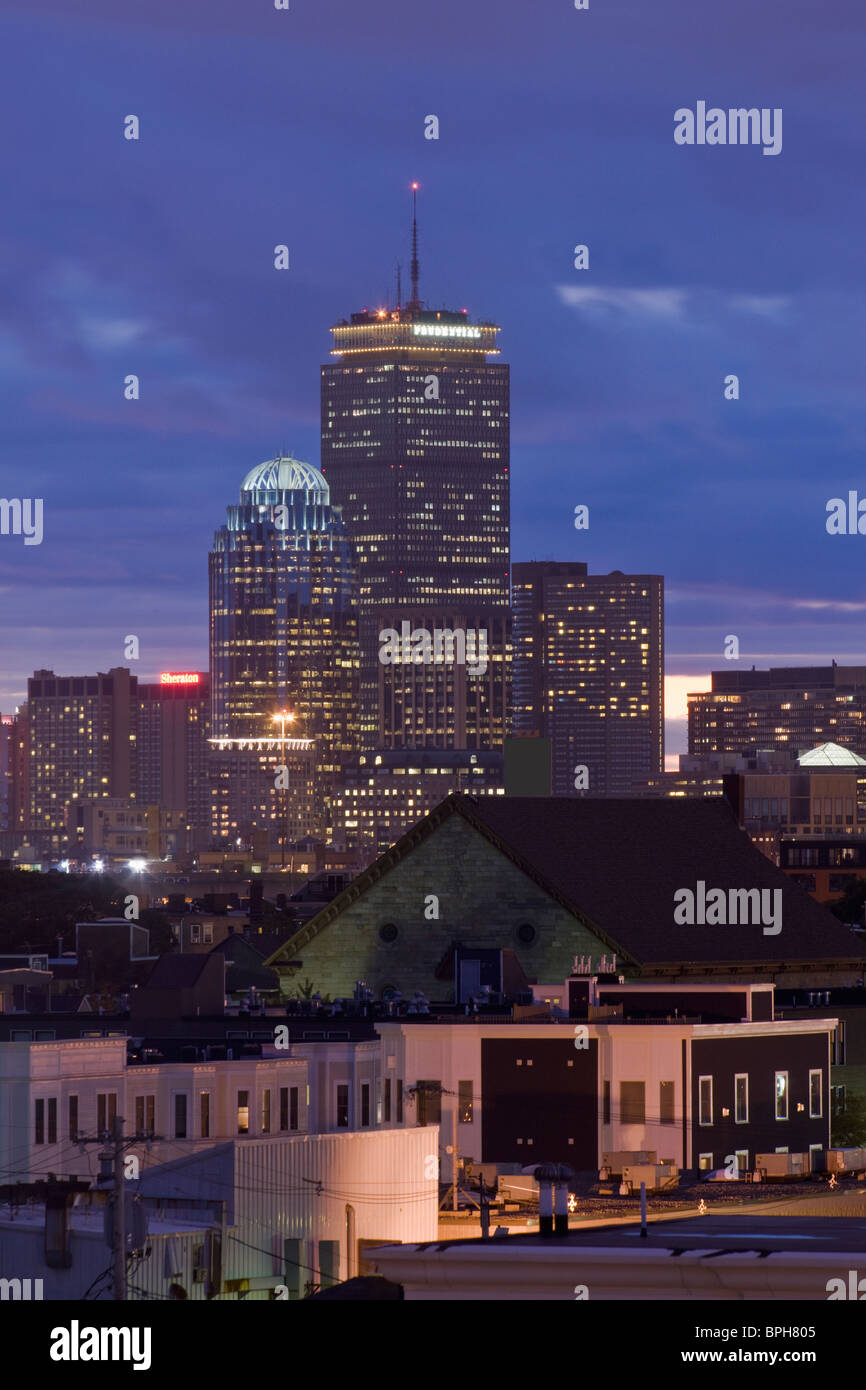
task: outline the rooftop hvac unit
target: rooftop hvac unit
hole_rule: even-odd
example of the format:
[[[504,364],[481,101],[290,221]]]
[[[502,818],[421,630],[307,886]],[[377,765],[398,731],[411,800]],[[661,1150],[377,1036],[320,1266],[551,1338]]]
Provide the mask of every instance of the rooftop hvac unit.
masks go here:
[[[824,1170],[831,1173],[838,1173],[842,1174],[866,1171],[866,1148],[850,1147],[824,1150]]]
[[[631,1193],[638,1192],[642,1183],[646,1185],[647,1192],[660,1191],[678,1186],[679,1180],[679,1168],[674,1164],[651,1163],[625,1166],[622,1173],[622,1185]]]
[[[811,1175],[811,1156],[808,1152],[802,1153],[772,1153],[755,1155],[754,1181],[760,1181],[767,1179],[802,1179]]]
[[[498,1180],[498,1195],[501,1200],[508,1202],[520,1202],[528,1204],[537,1204],[539,1197],[539,1186],[535,1177],[530,1174],[517,1174],[519,1175],[500,1176]]]
[[[643,1150],[639,1151],[618,1151],[606,1152],[602,1154],[602,1166],[599,1172],[599,1179],[604,1182],[613,1176],[622,1176],[625,1166],[652,1164],[657,1163],[657,1151]]]

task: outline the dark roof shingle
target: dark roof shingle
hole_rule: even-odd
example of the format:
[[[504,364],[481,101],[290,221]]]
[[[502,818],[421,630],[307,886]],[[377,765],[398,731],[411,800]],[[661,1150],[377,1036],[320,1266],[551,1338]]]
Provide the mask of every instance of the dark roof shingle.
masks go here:
[[[859,959],[865,954],[861,941],[755,848],[725,800],[669,800],[565,798],[453,798],[468,819],[510,847],[529,869],[641,964],[800,960]],[[678,925],[674,920],[675,892],[685,887],[695,891],[699,879],[710,889],[781,889],[781,932],[766,936],[761,925]]]

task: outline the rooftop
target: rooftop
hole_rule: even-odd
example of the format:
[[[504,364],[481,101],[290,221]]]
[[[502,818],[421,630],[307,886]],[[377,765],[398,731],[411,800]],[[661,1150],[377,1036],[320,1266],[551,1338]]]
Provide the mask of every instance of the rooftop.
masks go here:
[[[797,763],[802,768],[837,767],[841,768],[856,767],[866,767],[866,758],[862,757],[851,749],[843,747],[831,740],[809,750],[798,757]]]
[[[506,1238],[495,1238],[503,1249],[523,1249],[540,1246],[551,1251],[571,1247],[584,1247],[649,1251],[668,1251],[674,1257],[684,1251],[700,1251],[705,1257],[737,1251],[750,1251],[762,1256],[773,1253],[799,1251],[814,1253],[821,1251],[866,1252],[866,1218],[854,1216],[841,1219],[837,1216],[792,1218],[766,1215],[757,1210],[750,1214],[734,1216],[699,1216],[647,1223],[647,1237],[641,1237],[639,1223],[570,1229],[566,1237],[542,1237],[538,1231],[511,1234]],[[456,1250],[491,1245],[491,1238],[459,1239],[409,1247],[417,1252]]]
[[[257,494],[252,500],[266,502],[269,495],[277,493],[300,492],[311,492],[323,494],[319,500],[327,503],[329,499],[329,486],[321,472],[309,464],[296,459],[290,455],[280,455],[257,466],[248,472],[241,485],[241,492]]]

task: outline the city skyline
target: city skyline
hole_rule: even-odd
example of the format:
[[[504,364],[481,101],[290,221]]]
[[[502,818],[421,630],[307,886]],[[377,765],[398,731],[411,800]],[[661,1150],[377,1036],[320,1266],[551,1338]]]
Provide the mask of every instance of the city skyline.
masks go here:
[[[627,35],[594,34],[591,62],[568,13],[537,15],[483,3],[470,17],[446,3],[441,33],[398,10],[380,82],[369,82],[375,47],[360,16],[346,15],[326,39],[312,16],[291,14],[291,45],[276,40],[272,19],[192,2],[182,20],[197,48],[181,91],[165,35],[174,18],[158,7],[139,23],[91,0],[74,17],[54,6],[72,62],[54,69],[58,51],[28,15],[8,6],[0,24],[22,65],[47,75],[64,115],[65,149],[35,85],[13,75],[0,101],[23,138],[1,155],[11,211],[4,288],[7,446],[3,492],[45,498],[43,545],[0,539],[2,711],[14,709],[34,668],[105,670],[119,663],[126,632],[142,636],[140,675],[205,666],[207,597],[201,561],[219,514],[211,500],[280,446],[318,464],[317,375],[331,325],[350,303],[385,303],[400,259],[408,280],[408,181],[421,182],[421,254],[429,302],[466,305],[474,318],[495,317],[513,376],[513,559],[583,560],[595,573],[617,569],[666,575],[668,691],[719,666],[724,636],[739,634],[742,667],[859,661],[863,599],[855,579],[857,539],[826,534],[825,502],[854,488],[862,416],[856,362],[856,307],[864,273],[844,232],[860,195],[846,184],[861,137],[846,95],[854,48],[838,41],[855,23],[853,7],[837,7],[832,28],[807,13],[795,35],[774,7],[759,18],[738,2],[699,54],[673,11],[630,8]],[[702,97],[785,109],[785,150],[773,160],[755,150],[678,148],[673,111]],[[511,102],[483,102],[470,60],[450,48],[445,20],[458,16],[490,59],[481,88],[510,90]],[[627,122],[610,95],[610,73],[627,62],[631,103]],[[327,89],[333,115],[300,130],[298,121]],[[53,193],[37,207],[29,191],[34,162]],[[282,282],[273,267],[273,245],[286,241],[293,257]],[[732,34],[746,24],[756,48],[747,68]],[[139,143],[123,140],[123,116],[136,110],[143,124]],[[590,531],[578,535],[570,523],[577,502],[591,506]],[[443,123],[439,141],[424,141],[423,117],[435,110]],[[141,400],[123,401],[123,377],[141,372]],[[724,401],[722,380],[738,370],[742,399]],[[241,119],[217,99],[230,77]],[[589,271],[573,269],[575,244],[589,245]],[[293,95],[287,112],[279,95],[288,78]]]
[[[722,8],[623,0],[350,5],[347,0],[0,1],[3,222],[0,249],[0,1294],[53,1361],[119,1362],[159,1374],[182,1363],[157,1303],[212,1303],[201,1372],[229,1369],[229,1305],[292,1302],[437,1302],[463,1305],[590,1302],[593,1331],[636,1324],[624,1372],[706,1363],[842,1364],[853,1343],[829,1302],[866,1300],[866,615],[863,345],[863,9],[851,0],[730,0]],[[760,1318],[795,1301],[809,1316]]]

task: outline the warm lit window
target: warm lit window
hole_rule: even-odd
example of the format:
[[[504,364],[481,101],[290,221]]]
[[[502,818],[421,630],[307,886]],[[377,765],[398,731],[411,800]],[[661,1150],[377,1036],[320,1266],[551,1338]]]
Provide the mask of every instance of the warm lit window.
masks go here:
[[[458,1082],[458,1107],[459,1119],[461,1123],[471,1123],[473,1119],[473,1082],[468,1080]]]

